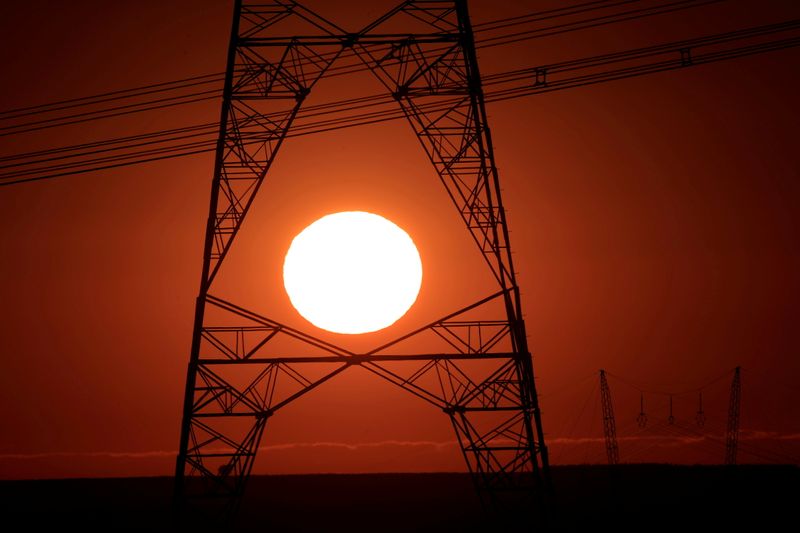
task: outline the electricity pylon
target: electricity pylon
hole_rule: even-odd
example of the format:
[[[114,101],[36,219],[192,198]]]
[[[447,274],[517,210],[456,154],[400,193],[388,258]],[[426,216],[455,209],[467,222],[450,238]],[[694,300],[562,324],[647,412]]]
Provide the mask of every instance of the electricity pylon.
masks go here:
[[[544,495],[549,485],[547,453],[512,256],[466,0],[404,2],[358,32],[347,32],[291,0],[236,0],[235,5],[200,284],[187,376],[175,488],[176,503],[184,510],[196,503],[227,516],[236,510],[268,420],[288,404],[351,367],[359,366],[436,406],[448,416],[482,501],[491,508],[502,508],[507,501]],[[282,144],[286,141],[309,94],[343,56],[356,59],[376,76],[407,118],[497,284],[497,292],[370,351],[356,353],[270,319],[220,296],[213,285]],[[281,339],[305,345],[307,355],[285,356],[274,348]],[[422,339],[430,349],[426,354],[405,349],[410,340],[419,346]]]
[[[618,464],[619,460],[619,451],[616,433],[616,426],[610,390],[605,371],[601,369],[599,374],[600,378],[600,390],[603,426],[608,463],[612,465]]]
[[[738,365],[735,369],[730,391],[729,406],[726,435],[725,465],[735,465],[737,461],[738,442],[740,426],[741,392],[741,388],[740,367]]]

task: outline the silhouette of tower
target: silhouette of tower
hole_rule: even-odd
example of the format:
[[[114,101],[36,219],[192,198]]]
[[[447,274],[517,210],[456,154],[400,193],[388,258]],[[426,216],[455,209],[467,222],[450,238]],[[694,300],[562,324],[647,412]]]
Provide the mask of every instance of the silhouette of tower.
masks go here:
[[[618,464],[619,460],[619,452],[616,434],[616,426],[610,390],[606,376],[605,371],[600,369],[600,385],[601,405],[603,424],[605,443],[608,461],[610,465]]]
[[[637,425],[642,429],[646,427],[647,423],[647,416],[644,409],[644,400],[643,391],[640,394],[640,411],[636,419]]]
[[[738,365],[735,369],[730,391],[729,408],[727,424],[725,462],[726,465],[735,465],[737,461],[738,442],[740,423],[741,390],[740,368]]]
[[[197,301],[176,470],[175,502],[184,511],[195,503],[228,517],[237,508],[268,421],[283,407],[351,367],[359,366],[436,406],[448,416],[482,501],[493,508],[502,508],[507,501],[538,500],[549,485],[547,453],[511,251],[466,0],[404,2],[356,33],[348,32],[291,0],[236,0],[205,242],[201,283]],[[355,58],[375,75],[408,120],[496,282],[497,292],[368,352],[355,353],[237,305],[215,292],[214,282],[282,144],[287,140],[307,96],[339,59]],[[307,346],[308,355],[288,357],[270,350],[280,338]],[[427,338],[431,352],[404,351],[405,342]]]

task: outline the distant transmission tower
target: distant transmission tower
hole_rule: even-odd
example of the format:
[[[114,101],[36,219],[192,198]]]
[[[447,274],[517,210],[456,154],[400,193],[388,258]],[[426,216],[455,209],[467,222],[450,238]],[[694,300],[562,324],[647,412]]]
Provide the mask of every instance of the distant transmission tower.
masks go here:
[[[619,452],[616,434],[616,426],[610,390],[606,376],[605,371],[600,369],[600,390],[604,435],[608,461],[611,466],[619,463]]]
[[[738,365],[735,369],[733,379],[731,385],[726,437],[725,465],[735,465],[737,462],[737,456],[740,424],[741,390],[740,368]]]
[[[497,173],[470,21],[465,0],[404,2],[358,32],[349,33],[291,0],[236,0],[235,5],[200,284],[187,377],[175,485],[176,505],[186,512],[196,504],[229,517],[237,508],[268,421],[285,406],[352,366],[361,367],[429,402],[448,416],[482,500],[497,509],[511,496],[516,500],[543,494],[548,484],[548,461],[529,350]],[[296,116],[319,80],[344,56],[355,58],[377,77],[407,118],[497,283],[497,292],[373,350],[359,354],[284,325],[224,298],[215,289],[215,280],[279,150],[293,129]],[[288,356],[274,348],[279,339],[287,339],[306,347],[305,355]],[[410,351],[405,340],[429,339],[430,353]]]

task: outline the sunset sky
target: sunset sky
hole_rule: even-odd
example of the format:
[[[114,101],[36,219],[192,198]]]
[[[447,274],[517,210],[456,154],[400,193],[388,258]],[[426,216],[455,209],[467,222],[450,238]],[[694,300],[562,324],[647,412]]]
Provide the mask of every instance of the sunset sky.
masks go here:
[[[596,371],[606,368],[615,404],[622,461],[721,463],[729,386],[734,366],[743,366],[742,461],[796,461],[800,454],[800,339],[797,303],[800,299],[800,162],[797,130],[800,50],[795,48],[640,77],[488,104],[488,108],[547,437],[555,464],[605,461]],[[170,475],[174,467],[214,154],[198,155],[0,188],[0,425],[0,479],[93,476]],[[287,140],[218,282],[233,300],[280,321],[358,349],[401,334],[491,292],[489,274],[407,123],[395,121]],[[232,2],[219,0],[112,2],[81,0],[72,2],[6,2],[0,5],[0,111],[224,71]],[[355,367],[269,420],[254,473],[463,471],[465,466],[447,417],[403,391]],[[293,310],[282,285],[281,266],[292,237],[322,215],[355,209],[382,214],[409,233],[421,253],[424,280],[416,305],[388,331],[357,338],[317,331]],[[793,1],[727,0],[655,17],[478,50],[483,75],[796,19],[800,5]],[[13,136],[0,129],[1,156],[218,120],[219,99],[162,110]],[[395,5],[394,1],[307,2],[303,4],[347,29],[356,30]],[[470,1],[474,24],[548,9],[561,1]],[[313,103],[380,92],[378,84],[343,78],[314,88]],[[698,435],[664,429],[670,392],[677,421]],[[645,432],[635,426],[642,393],[650,422]],[[700,388],[708,421],[702,429],[694,425]],[[14,124],[0,116],[0,128]]]

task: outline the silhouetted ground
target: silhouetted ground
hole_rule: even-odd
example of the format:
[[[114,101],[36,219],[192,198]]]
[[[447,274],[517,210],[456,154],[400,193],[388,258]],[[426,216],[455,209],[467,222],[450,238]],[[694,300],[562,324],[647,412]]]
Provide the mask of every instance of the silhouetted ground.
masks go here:
[[[628,531],[695,530],[700,528],[767,531],[797,530],[800,499],[800,468],[793,466],[692,467],[660,465],[621,465],[614,468],[599,466],[572,466],[552,468],[558,506],[548,528],[558,531]],[[392,532],[495,531],[519,529],[520,514],[513,519],[517,524],[503,523],[483,513],[468,476],[462,474],[259,476],[251,479],[236,529],[246,531]],[[169,508],[172,485],[171,478],[129,478],[125,479],[85,479],[0,482],[0,512],[6,524],[22,523],[25,527],[2,530],[14,530],[141,531],[165,531],[171,528]]]

